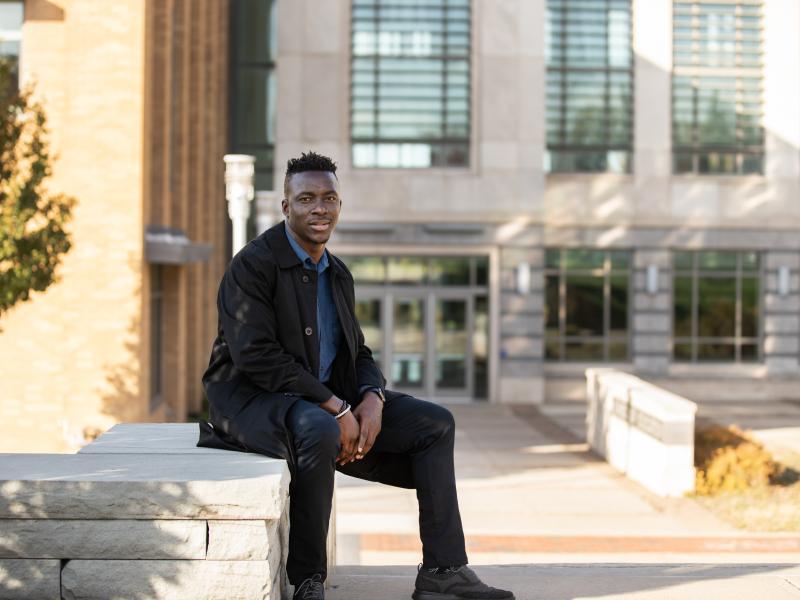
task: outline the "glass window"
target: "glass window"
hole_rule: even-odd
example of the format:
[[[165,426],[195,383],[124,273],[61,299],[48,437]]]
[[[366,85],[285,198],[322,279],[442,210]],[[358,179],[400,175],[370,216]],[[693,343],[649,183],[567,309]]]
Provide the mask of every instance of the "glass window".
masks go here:
[[[673,27],[674,41],[673,104],[673,169],[675,173],[734,174],[763,173],[764,137],[762,123],[762,55],[761,36],[762,2],[751,0],[731,0],[715,3],[693,0],[675,3]]]
[[[0,0],[0,62],[8,66],[11,77],[10,87],[15,91],[18,87],[18,69],[21,43],[22,39],[23,1],[14,1]]]
[[[583,249],[546,250],[545,291],[545,351],[547,360],[589,360],[596,361],[627,360],[629,356],[630,256],[628,251]]]
[[[470,3],[466,0],[408,0],[401,2],[387,2],[380,0],[352,0],[351,122],[352,158],[355,167],[414,168],[464,166],[468,165],[470,125]]]
[[[231,152],[256,155],[255,189],[260,190],[274,190],[274,175],[273,171],[276,119],[276,86],[275,63],[277,52],[277,0],[238,0],[232,3],[232,19],[236,34],[232,36],[231,104],[232,144]]]
[[[547,72],[547,151],[545,168],[551,172],[630,172],[632,141],[632,92],[631,5],[629,0],[588,0],[580,2],[567,2],[563,0],[547,0],[546,50]]]
[[[676,361],[703,361],[750,362],[759,360],[760,344],[760,284],[759,255],[755,252],[727,251],[676,251],[673,255],[673,356]]]

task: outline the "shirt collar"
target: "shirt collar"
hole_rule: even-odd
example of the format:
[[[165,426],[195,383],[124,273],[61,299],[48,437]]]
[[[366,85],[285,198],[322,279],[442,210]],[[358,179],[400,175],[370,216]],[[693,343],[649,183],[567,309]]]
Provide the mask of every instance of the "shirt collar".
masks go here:
[[[329,265],[328,253],[325,249],[319,263],[315,264],[309,255],[299,244],[291,233],[287,225],[285,230],[289,243],[300,261],[302,262],[304,266],[314,269],[319,273],[322,273]]]

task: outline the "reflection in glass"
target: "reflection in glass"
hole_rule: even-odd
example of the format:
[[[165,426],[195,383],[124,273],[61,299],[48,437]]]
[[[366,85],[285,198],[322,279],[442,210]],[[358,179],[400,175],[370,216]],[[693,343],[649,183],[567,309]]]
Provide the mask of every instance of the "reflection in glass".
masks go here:
[[[603,278],[589,275],[568,275],[566,277],[566,334],[570,336],[577,335],[586,336],[591,335],[602,336],[604,332],[603,321],[603,305],[604,301],[603,288]]]
[[[424,380],[425,337],[424,324],[424,300],[420,298],[396,298],[394,305],[393,352],[392,377],[393,385],[400,388],[418,388],[423,386]]]
[[[386,270],[383,257],[365,256],[346,256],[341,258],[343,258],[354,279],[355,284],[381,284],[385,282]]]
[[[559,328],[559,308],[560,304],[559,285],[559,275],[546,275],[546,293],[545,316],[545,324],[547,332],[558,332]]]
[[[388,279],[391,284],[422,284],[426,283],[426,271],[427,273],[426,259],[415,257],[390,257],[388,260]]]
[[[603,360],[604,356],[604,351],[602,342],[581,341],[567,341],[565,344],[565,358],[569,360]]]
[[[444,300],[440,299],[436,301],[435,320],[436,387],[440,389],[462,389],[466,387],[466,367],[468,342],[467,321],[467,302],[463,300]]]
[[[488,285],[488,259],[485,257],[475,257],[476,279],[476,285],[480,286],[484,286]]]
[[[698,279],[698,336],[703,337],[733,337],[736,333],[736,278],[704,278]]]
[[[628,329],[628,307],[629,305],[628,276],[615,276],[610,277],[610,295],[609,302],[610,324],[610,335],[625,335]]]
[[[473,370],[474,386],[473,397],[480,399],[488,399],[488,365],[489,343],[489,325],[488,296],[476,296],[474,300],[474,328],[472,336]]]
[[[470,284],[470,259],[465,257],[449,258],[437,258],[430,258],[430,283],[434,285],[457,285],[466,286]]]
[[[692,280],[690,277],[676,276],[674,280],[673,326],[674,336],[690,336],[692,332]]]
[[[377,299],[369,299],[356,301],[355,309],[356,317],[364,335],[365,343],[371,350],[374,360],[381,369],[381,350],[383,347],[383,331],[381,319],[381,300]]]
[[[742,305],[741,326],[742,328],[741,335],[745,337],[756,337],[758,334],[758,322],[759,302],[760,288],[758,279],[750,277],[743,277],[741,283]]]

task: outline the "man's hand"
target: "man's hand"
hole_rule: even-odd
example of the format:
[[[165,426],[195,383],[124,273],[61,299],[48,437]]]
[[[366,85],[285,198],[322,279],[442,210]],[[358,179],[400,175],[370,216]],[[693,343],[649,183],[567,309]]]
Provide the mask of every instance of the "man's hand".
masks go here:
[[[356,450],[359,439],[360,427],[352,411],[337,419],[340,429],[340,451],[336,460],[337,464],[342,465],[355,460]]]
[[[360,404],[352,411],[360,426],[360,432],[357,450],[355,456],[356,459],[362,459],[371,449],[381,429],[383,403],[378,395],[373,392],[366,392]]]

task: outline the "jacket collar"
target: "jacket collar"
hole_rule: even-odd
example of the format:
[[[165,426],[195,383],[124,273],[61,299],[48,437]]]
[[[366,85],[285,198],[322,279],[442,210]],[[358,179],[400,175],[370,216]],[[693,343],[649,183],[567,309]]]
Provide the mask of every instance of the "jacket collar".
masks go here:
[[[287,238],[288,233],[285,228],[285,221],[282,221],[270,228],[262,234],[267,244],[271,249],[280,268],[289,268],[302,264]],[[333,254],[328,251],[330,268],[332,266],[332,271],[338,275],[343,273],[342,268],[338,261]]]

